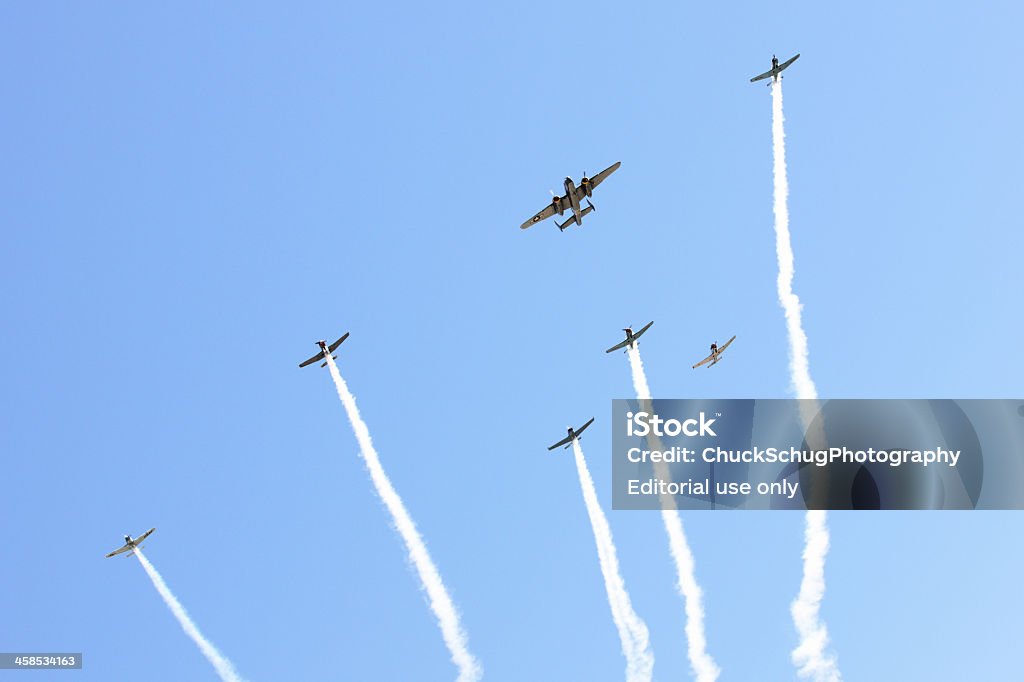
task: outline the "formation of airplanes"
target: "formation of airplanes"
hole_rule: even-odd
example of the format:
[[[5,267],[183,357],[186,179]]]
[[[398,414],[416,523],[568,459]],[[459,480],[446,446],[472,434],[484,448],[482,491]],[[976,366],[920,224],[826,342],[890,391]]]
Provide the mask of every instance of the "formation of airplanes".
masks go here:
[[[594,189],[621,166],[621,162],[616,162],[592,178],[588,178],[585,171],[578,186],[574,182],[572,178],[567,176],[563,181],[564,194],[561,196],[553,194],[551,202],[533,216],[522,223],[520,227],[524,230],[555,215],[562,216],[569,210],[572,215],[563,223],[555,222],[560,231],[573,224],[582,227],[584,217],[597,209],[590,201]],[[775,55],[772,56],[771,66],[769,70],[750,79],[750,83],[770,78],[774,82],[781,78],[781,73],[800,57],[800,53],[781,63]],[[582,206],[585,200],[587,206]]]
[[[141,543],[155,531],[155,528],[152,528],[134,539],[129,535],[124,535],[125,544],[119,548],[106,555],[106,558],[110,558],[116,555],[128,552],[127,556],[133,556],[135,548],[141,548]]]
[[[561,216],[567,211],[571,211],[571,217],[561,224],[556,221],[556,225],[562,232],[571,224],[582,226],[583,217],[596,210],[590,200],[593,190],[621,166],[621,162],[616,162],[592,178],[588,178],[585,171],[578,187],[568,175],[563,182],[564,196],[553,195],[551,203],[519,226],[524,230],[556,214]],[[333,359],[338,359],[332,354],[350,336],[347,331],[342,337],[328,345],[325,340],[316,341],[321,351],[299,364],[301,368],[322,360],[321,367],[326,367],[328,354]],[[756,82],[770,77],[774,81],[781,78],[781,73],[800,57],[800,53],[780,64],[776,56],[772,56],[772,69],[752,78],[749,82]],[[132,556],[136,548],[156,530],[152,528],[134,539],[129,535],[124,535],[125,545],[106,555],[107,558],[127,552],[127,556]],[[634,348],[637,339],[653,325],[651,321],[634,334],[631,327],[624,328],[626,339],[606,350],[606,354],[627,347]],[[735,339],[735,335],[720,347],[716,343],[711,343],[711,354],[692,367],[696,368],[706,364],[709,368],[720,362],[722,354]],[[583,431],[593,423],[593,417],[577,430],[568,426],[568,435],[560,441],[549,447],[549,451],[562,446],[570,447],[573,441],[580,438]],[[581,205],[585,199],[586,207]]]

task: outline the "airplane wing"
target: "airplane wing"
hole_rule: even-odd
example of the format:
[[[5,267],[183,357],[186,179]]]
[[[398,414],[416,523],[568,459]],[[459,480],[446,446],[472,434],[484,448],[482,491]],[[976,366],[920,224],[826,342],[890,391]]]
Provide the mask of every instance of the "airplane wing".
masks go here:
[[[771,76],[772,76],[772,70],[768,71],[750,79],[751,83],[762,80]]]
[[[595,188],[609,176],[621,166],[621,162],[617,162],[611,166],[590,179],[590,183],[591,189]]]
[[[692,368],[696,368],[701,366],[707,363],[713,359],[714,355],[710,355],[693,366],[692,367]]]
[[[553,200],[543,209],[521,225],[521,229],[526,229],[537,223],[546,219],[552,216],[556,213],[556,208]],[[564,197],[559,198],[560,205],[564,208],[568,208],[568,203]]]
[[[799,53],[793,57],[780,65],[778,68],[779,73],[786,68],[794,62],[800,57]]]
[[[719,348],[719,354],[720,354],[735,340],[736,336],[734,335],[733,337],[729,339],[726,343]]]
[[[631,340],[627,339],[606,350],[607,354],[625,347]],[[635,340],[635,335],[634,338]]]
[[[325,355],[323,351],[320,351],[319,353],[303,362],[299,364],[300,369],[301,368],[323,359]]]
[[[329,346],[329,351],[333,353],[348,337],[350,333],[346,332],[344,335],[335,342]]]
[[[548,448],[549,451],[555,449],[559,447],[567,444],[571,442],[573,438],[572,436],[567,436],[567,437],[553,445]]]
[[[579,430],[575,431],[576,436],[579,437],[586,428],[593,423],[594,419],[593,416],[589,421],[584,424]]]
[[[135,539],[135,544],[138,546],[155,531],[155,527],[150,529]]]
[[[128,546],[130,545],[125,544],[125,545],[118,549],[108,554],[107,554],[105,558],[110,558],[114,556],[130,550],[132,548]]]
[[[636,333],[634,335],[634,339],[638,338],[653,325],[653,320],[647,324]]]

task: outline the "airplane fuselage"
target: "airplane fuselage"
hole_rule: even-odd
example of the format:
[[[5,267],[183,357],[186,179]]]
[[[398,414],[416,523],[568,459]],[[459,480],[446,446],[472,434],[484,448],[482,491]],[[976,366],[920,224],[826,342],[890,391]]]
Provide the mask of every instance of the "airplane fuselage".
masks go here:
[[[569,202],[577,225],[582,225],[581,208],[577,194],[577,191],[573,181],[570,177],[566,177],[564,183],[565,195]]]

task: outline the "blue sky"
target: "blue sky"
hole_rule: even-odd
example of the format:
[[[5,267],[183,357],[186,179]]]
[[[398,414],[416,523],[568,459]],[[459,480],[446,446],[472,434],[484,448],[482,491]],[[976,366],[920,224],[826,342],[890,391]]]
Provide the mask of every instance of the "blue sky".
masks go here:
[[[610,399],[632,396],[627,359],[603,354],[627,325],[656,320],[641,349],[655,397],[783,397],[789,395],[784,321],[775,296],[769,91],[747,80],[767,67],[771,55],[803,54],[784,80],[791,226],[813,378],[822,397],[1021,397],[1021,188],[1024,176],[1017,3],[937,7],[930,3],[549,4],[489,4],[73,6],[10,4],[0,9],[5,105],[0,143],[4,386],[0,430],[8,477],[1,508],[0,650],[83,651],[82,679],[212,679],[213,671],[178,627],[136,562],[101,558],[126,534],[157,526],[147,553],[201,628],[248,679],[446,680],[455,674],[416,581],[357,455],[357,445],[325,371],[295,368],[318,339],[353,332],[338,358],[389,473],[429,544],[490,680],[617,680],[624,669],[572,460],[544,449],[571,423],[598,416],[582,444],[613,530],[635,608],[651,628],[658,680],[687,677],[683,616],[659,516],[649,512],[610,512]],[[997,679],[1016,669],[1014,621],[1024,606],[1015,578],[1024,566],[1017,513],[833,513],[824,615],[847,680]],[[801,515],[706,512],[684,517],[706,598],[708,644],[726,680],[792,679],[789,605],[800,581]],[[584,229],[518,228],[569,175],[592,174],[620,159],[623,167],[598,191]],[[739,335],[728,360],[707,373],[689,370],[712,340]]]

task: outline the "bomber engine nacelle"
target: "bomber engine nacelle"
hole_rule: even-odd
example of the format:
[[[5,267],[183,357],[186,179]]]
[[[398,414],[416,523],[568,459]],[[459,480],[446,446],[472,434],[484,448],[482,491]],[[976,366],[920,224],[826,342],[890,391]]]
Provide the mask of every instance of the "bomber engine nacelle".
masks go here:
[[[581,181],[580,188],[588,198],[592,196],[592,186],[589,178],[584,176]]]
[[[564,211],[561,203],[560,196],[554,195],[552,200],[552,204],[555,210],[559,216],[563,215]]]

